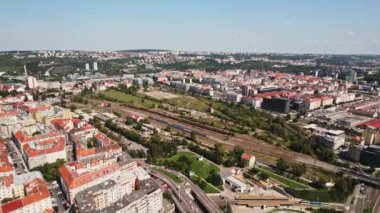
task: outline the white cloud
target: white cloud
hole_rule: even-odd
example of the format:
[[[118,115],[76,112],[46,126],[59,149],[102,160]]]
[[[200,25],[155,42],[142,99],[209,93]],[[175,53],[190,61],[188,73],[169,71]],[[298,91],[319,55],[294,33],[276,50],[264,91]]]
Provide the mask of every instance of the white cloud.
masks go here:
[[[351,31],[347,31],[347,35],[351,36],[352,35],[356,32],[349,30]]]

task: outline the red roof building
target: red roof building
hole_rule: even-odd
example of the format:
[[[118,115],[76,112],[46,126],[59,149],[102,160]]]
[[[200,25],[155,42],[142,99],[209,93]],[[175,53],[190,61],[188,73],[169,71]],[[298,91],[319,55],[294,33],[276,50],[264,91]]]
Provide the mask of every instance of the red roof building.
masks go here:
[[[16,199],[9,202],[5,203],[0,206],[0,213],[21,212],[51,212],[52,210],[50,195],[46,182],[41,179],[37,178],[28,182],[24,185],[25,193],[26,191],[26,196],[22,198]]]

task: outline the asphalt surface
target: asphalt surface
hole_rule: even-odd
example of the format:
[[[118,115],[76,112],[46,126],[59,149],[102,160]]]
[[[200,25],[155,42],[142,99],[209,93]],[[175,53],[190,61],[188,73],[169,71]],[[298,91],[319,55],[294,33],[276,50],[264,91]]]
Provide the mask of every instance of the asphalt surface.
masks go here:
[[[29,172],[29,170],[19,150],[12,140],[8,139],[6,141],[6,145],[9,151],[9,153],[12,159],[13,163],[17,165],[16,172],[18,174]]]
[[[175,196],[174,202],[175,200],[176,204],[176,205],[180,212],[193,213],[191,212],[200,213],[204,212],[195,204],[195,203],[190,196],[186,193],[184,184],[178,184],[165,175],[162,174],[157,171],[153,173],[155,177],[159,178],[161,181],[165,182],[172,191],[172,192]],[[147,166],[144,166],[147,170],[151,170],[153,169]]]
[[[365,208],[366,201],[367,197],[367,193],[361,193],[361,189],[360,191],[361,186],[359,185],[358,184],[355,188],[354,193],[354,202],[351,206],[350,211],[350,213],[356,213],[360,212],[361,213]]]
[[[52,199],[54,198],[55,202],[56,200],[56,205],[52,205],[55,210],[59,210],[56,212],[65,212],[65,209],[62,204],[59,197],[58,193],[61,191],[58,185],[54,185],[50,183],[48,183],[49,191]]]
[[[373,194],[371,194],[371,198],[372,198],[374,203],[373,205],[373,209],[372,213],[380,213],[380,189],[375,189],[377,190],[373,190]]]

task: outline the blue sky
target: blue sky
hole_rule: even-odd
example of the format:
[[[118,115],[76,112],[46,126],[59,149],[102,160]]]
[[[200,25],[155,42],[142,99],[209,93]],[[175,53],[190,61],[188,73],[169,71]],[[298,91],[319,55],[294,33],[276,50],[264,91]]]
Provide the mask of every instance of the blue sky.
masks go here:
[[[372,54],[380,54],[380,0],[374,0],[190,0],[32,0],[0,0],[0,50],[70,49],[83,50],[113,50],[151,48],[178,50],[193,50],[251,52],[310,53],[338,53],[349,54],[353,53]]]

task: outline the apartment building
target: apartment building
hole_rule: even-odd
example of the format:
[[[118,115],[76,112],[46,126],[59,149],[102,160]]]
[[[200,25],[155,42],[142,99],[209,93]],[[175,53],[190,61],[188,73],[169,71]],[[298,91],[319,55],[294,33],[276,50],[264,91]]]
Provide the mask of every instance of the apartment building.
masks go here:
[[[52,212],[53,210],[51,204],[50,194],[46,183],[43,179],[39,178],[35,178],[26,182],[23,186],[23,191],[25,191],[25,196],[21,197],[5,203],[1,204],[0,208],[0,212],[8,213],[35,213]]]
[[[18,131],[14,134],[13,138],[27,164],[30,170],[31,169],[46,163],[53,163],[59,159],[67,160],[67,155],[65,143],[66,139],[63,133],[59,131],[56,131],[34,135],[26,135],[23,131]]]
[[[73,203],[75,197],[78,193],[91,187],[102,183],[108,180],[113,180],[122,185],[128,193],[132,192],[135,186],[136,176],[133,175],[133,171],[137,170],[137,165],[135,161],[130,160],[118,162],[116,158],[108,158],[104,157],[102,158],[96,157],[67,163],[58,169],[61,177],[62,187],[70,203]]]
[[[80,213],[106,212],[125,213],[133,212],[138,213],[157,213],[162,212],[163,207],[162,204],[162,192],[159,186],[150,178],[142,180],[137,179],[134,190],[128,193],[123,186],[112,180],[108,180],[104,182],[89,188],[77,194],[75,198],[75,202],[78,207]]]

